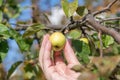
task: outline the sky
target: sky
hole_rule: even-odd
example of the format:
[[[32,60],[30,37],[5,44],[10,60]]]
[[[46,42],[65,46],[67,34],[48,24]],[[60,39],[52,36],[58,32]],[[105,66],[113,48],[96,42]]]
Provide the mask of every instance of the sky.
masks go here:
[[[18,46],[15,40],[8,39],[9,47],[8,53],[6,57],[3,62],[3,63],[5,66],[6,71],[8,71],[13,63],[17,62],[18,61],[24,60],[24,56],[22,55]],[[41,10],[44,11],[52,9],[52,7],[57,6],[55,5],[60,5],[60,1],[62,0],[41,0],[40,1],[38,4]],[[31,19],[32,15],[32,11],[29,7],[28,9],[23,10],[21,14],[17,19],[19,20],[26,21],[30,19]],[[31,4],[31,0],[24,0],[21,4],[20,2],[20,6],[23,7],[27,6],[31,6],[32,2]],[[10,19],[9,23],[16,23],[16,19]],[[79,0],[79,5],[84,5],[84,0]],[[67,1],[71,2],[74,0],[69,0]],[[12,25],[13,28],[16,26]],[[49,1],[49,3],[47,2]]]

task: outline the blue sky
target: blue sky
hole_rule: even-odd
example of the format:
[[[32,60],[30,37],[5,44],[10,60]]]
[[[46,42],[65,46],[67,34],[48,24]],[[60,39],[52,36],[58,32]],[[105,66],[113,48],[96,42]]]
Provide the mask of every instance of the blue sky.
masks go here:
[[[9,39],[8,41],[9,45],[8,43],[9,47],[9,50],[7,55],[3,63],[4,63],[6,71],[7,70],[8,71],[12,64],[16,62],[17,61],[23,60],[24,58],[20,51],[18,46],[15,40],[13,40]],[[38,4],[41,10],[46,11],[44,10],[49,10],[53,7],[57,5],[60,5],[60,1],[62,0],[40,0],[40,2]],[[19,20],[26,21],[30,19],[31,19],[32,15],[31,17],[32,13],[32,11],[29,7],[28,9],[23,10],[21,14],[17,19]],[[21,3],[19,4],[23,7],[27,6],[31,6],[32,2],[31,4],[31,0],[25,0]],[[84,5],[84,0],[79,0],[79,5]],[[10,21],[8,22],[12,23],[16,23],[16,19],[10,19]],[[69,0],[70,2],[74,0]],[[13,24],[12,27],[15,27]]]
[[[41,1],[37,4],[39,5],[41,10],[46,11],[44,10],[48,10],[52,7],[53,7],[58,4],[60,5],[60,1],[62,0],[40,0]],[[84,5],[84,0],[77,0],[79,1],[79,5]],[[75,1],[73,0],[67,0],[70,2]],[[49,1],[49,3],[47,2]]]

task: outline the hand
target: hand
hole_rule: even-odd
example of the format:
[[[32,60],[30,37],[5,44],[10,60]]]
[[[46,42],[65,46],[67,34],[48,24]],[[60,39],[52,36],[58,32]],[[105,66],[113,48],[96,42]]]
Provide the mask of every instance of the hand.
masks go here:
[[[79,73],[78,73],[70,69],[75,65],[76,65],[80,64],[75,55],[72,48],[71,47],[69,42],[68,41],[67,39],[64,49],[64,55],[67,62],[67,64],[65,63],[62,56],[61,57],[61,52],[55,52],[54,55],[54,60],[55,61],[51,60],[50,56],[51,52],[51,43],[49,41],[49,36],[48,34],[44,36],[40,51],[39,58],[40,65],[46,78],[48,79],[46,80],[77,80],[77,77],[81,74]]]

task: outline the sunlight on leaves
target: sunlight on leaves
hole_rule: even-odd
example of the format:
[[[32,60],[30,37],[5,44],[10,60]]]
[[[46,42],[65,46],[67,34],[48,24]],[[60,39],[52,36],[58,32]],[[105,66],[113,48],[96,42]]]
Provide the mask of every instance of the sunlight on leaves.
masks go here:
[[[76,39],[80,38],[81,34],[81,31],[79,30],[72,30],[66,35],[72,39]]]
[[[110,36],[108,35],[104,35],[106,36],[102,35],[104,36],[103,41],[103,43],[105,47],[109,47],[110,45],[114,43],[114,39]]]
[[[61,2],[63,10],[66,16],[69,17],[73,15],[73,14],[76,10],[78,6],[78,0],[74,0],[73,2],[69,2],[66,0],[62,0]]]

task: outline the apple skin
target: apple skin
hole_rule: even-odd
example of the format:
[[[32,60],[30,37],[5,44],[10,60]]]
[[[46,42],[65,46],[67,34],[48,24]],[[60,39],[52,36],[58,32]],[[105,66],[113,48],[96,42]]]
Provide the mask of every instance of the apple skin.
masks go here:
[[[80,38],[80,41],[82,41],[87,44],[89,44],[89,42],[87,38]]]
[[[52,47],[52,49],[55,51],[61,51],[63,49],[66,42],[66,39],[64,35],[60,32],[54,32],[52,35],[51,33],[50,40]]]

